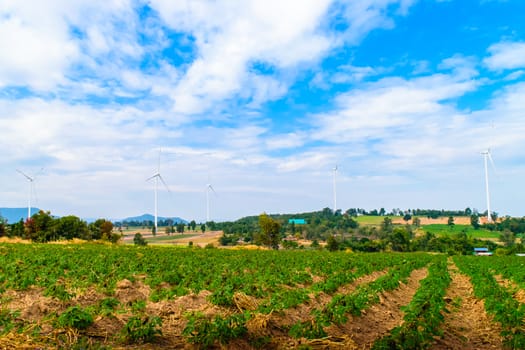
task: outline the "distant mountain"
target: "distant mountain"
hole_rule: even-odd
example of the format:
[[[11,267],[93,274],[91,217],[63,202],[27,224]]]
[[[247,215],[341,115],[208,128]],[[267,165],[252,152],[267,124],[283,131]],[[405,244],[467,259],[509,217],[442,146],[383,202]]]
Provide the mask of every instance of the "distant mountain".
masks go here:
[[[25,220],[27,217],[27,207],[23,208],[0,208],[0,216],[7,220],[10,224],[20,221],[20,219]],[[31,208],[31,215],[32,215],[39,212],[41,210],[38,208]]]
[[[123,222],[141,222],[139,223],[151,221],[152,223],[154,220],[154,215],[148,214],[144,214],[142,215],[133,217],[129,217],[118,221]],[[171,220],[175,223],[182,223],[186,224],[189,223],[185,220],[179,217],[162,217],[160,216],[157,218],[158,222],[169,220]]]

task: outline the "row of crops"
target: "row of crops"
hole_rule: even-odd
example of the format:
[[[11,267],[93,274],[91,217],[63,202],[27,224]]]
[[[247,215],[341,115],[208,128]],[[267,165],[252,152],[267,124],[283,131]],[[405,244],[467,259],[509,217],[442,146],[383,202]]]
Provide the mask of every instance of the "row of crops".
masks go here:
[[[469,257],[461,256],[454,259],[455,263],[461,271],[470,276],[476,297],[484,300],[486,311],[493,316],[494,320],[500,324],[502,329],[502,336],[506,345],[510,348],[515,349],[525,349],[525,304],[521,303],[514,297],[514,293],[512,289],[500,283],[496,280],[496,276],[501,275],[509,281],[514,282],[518,287],[525,288],[525,258],[514,256],[492,257],[488,259],[470,256]]]
[[[374,305],[381,303],[381,295],[397,289],[419,270],[425,272],[414,295],[405,307],[401,324],[369,345],[377,349],[425,348],[431,345],[436,336],[440,336],[445,308],[444,297],[450,282],[446,256],[417,253],[358,254],[342,252],[333,253],[320,251],[249,251],[153,247],[141,248],[125,246],[0,244],[0,287],[2,307],[0,311],[0,338],[11,338],[19,334],[34,340],[38,345],[67,346],[77,343],[92,348],[151,342],[160,346],[170,338],[177,338],[177,348],[189,343],[205,348],[245,341],[252,348],[264,348],[276,343],[275,337],[286,337],[303,346],[332,338],[330,330],[363,315]],[[471,276],[477,297],[486,299],[487,311],[496,315],[496,320],[504,325],[504,336],[511,347],[518,348],[524,344],[522,339],[524,306],[512,299],[512,294],[490,279],[496,270],[505,277],[512,276],[518,285],[523,279],[519,272],[513,273],[512,266],[519,270],[521,260],[488,259],[457,257],[455,261],[461,271]],[[58,306],[40,319],[27,319],[17,308],[8,308],[10,291],[27,291],[37,288],[44,297],[56,300]],[[206,301],[216,310],[210,313],[188,308],[181,316],[179,326],[173,326],[175,315],[167,313],[148,314],[150,304],[167,305],[180,297],[194,296],[206,290]],[[146,285],[149,291],[143,300],[124,301],[118,294],[119,283],[126,280]],[[93,336],[93,330],[101,320],[119,320],[118,327],[103,338]],[[86,304],[75,305],[76,300],[93,289],[100,296]],[[286,315],[302,308],[308,312],[284,321]],[[370,275],[376,276],[349,289],[353,282]],[[484,265],[487,261],[500,263],[501,267],[493,265]],[[278,324],[272,321],[282,319]]]

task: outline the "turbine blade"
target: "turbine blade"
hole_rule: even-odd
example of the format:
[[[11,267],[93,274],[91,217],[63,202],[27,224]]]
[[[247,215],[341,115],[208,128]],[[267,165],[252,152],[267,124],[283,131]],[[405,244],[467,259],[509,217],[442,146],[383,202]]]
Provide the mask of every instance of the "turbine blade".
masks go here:
[[[217,195],[217,194],[212,185],[210,184],[209,183],[208,188],[211,189],[214,194]]]
[[[42,167],[33,177],[34,179],[38,176],[42,174],[44,172],[44,168]]]
[[[495,164],[491,155],[490,151],[488,151],[487,154],[492,167],[495,174],[497,175],[497,171],[495,165]]]
[[[148,181],[158,176],[161,176],[159,175],[161,174],[157,173],[152,176],[146,179],[145,181]]]
[[[158,176],[161,181],[167,190],[167,191],[171,193],[171,191],[165,182],[163,178],[159,173]]]
[[[32,178],[20,170],[18,169],[16,169],[16,171],[23,175],[25,177],[30,181],[33,181],[33,178]]]

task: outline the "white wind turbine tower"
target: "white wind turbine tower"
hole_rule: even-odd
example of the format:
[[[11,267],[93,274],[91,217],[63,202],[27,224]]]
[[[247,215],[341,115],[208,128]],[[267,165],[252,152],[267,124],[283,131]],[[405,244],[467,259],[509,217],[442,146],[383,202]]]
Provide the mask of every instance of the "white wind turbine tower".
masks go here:
[[[491,156],[490,149],[486,149],[488,150],[481,152],[484,158],[485,181],[486,194],[487,208],[487,222],[490,223],[494,220],[492,220],[490,205],[490,195],[489,188],[488,167],[488,161],[490,160],[492,167],[495,168],[493,160]]]
[[[29,182],[28,204],[28,210],[27,219],[30,219],[31,215],[31,198],[34,191],[34,179],[35,181],[37,175],[41,173],[43,171],[43,167],[36,175],[32,176],[30,176],[21,171],[22,170],[16,169],[17,173],[18,172],[26,178]]]
[[[337,164],[333,169],[333,191],[334,209],[333,208],[334,214],[335,214],[337,210],[337,198],[336,181],[336,177],[338,169],[338,168]]]
[[[155,234],[158,233],[158,227],[157,223],[158,213],[158,184],[159,180],[161,181],[167,190],[167,191],[171,193],[171,192],[161,175],[160,172],[160,161],[161,151],[159,148],[159,152],[158,165],[157,172],[146,180],[147,181],[153,179],[155,180],[154,195],[155,200],[154,215],[154,224]]]
[[[211,183],[209,172],[208,175],[208,182],[206,186],[206,222],[210,222],[210,191],[212,191],[216,196],[216,193]]]

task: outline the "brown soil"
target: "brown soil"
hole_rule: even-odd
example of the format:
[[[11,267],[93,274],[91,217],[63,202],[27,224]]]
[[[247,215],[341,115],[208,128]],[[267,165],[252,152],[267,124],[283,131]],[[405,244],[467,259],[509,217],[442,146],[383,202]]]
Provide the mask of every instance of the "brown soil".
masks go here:
[[[454,264],[450,262],[449,269],[452,281],[447,291],[445,299],[447,304],[446,308],[449,312],[444,314],[445,318],[443,325],[443,336],[436,341],[432,349],[499,349],[503,348],[502,339],[500,335],[501,329],[485,312],[484,301],[474,297],[473,293],[473,289],[469,278],[459,272]]]
[[[282,313],[274,315],[272,318],[272,324],[274,328],[283,329],[287,326],[293,325],[297,322],[303,322],[311,319],[311,314],[312,310],[321,308],[332,300],[332,296],[322,292],[317,295],[310,295],[310,301],[295,308],[283,311]],[[383,271],[375,271],[370,274],[356,278],[353,282],[338,289],[336,293],[341,293],[348,294],[353,292],[359,285],[369,283],[386,274],[387,270]]]
[[[98,316],[87,330],[81,332],[64,329],[57,329],[48,316],[53,313],[60,314],[68,307],[74,305],[85,307],[99,305],[100,301],[108,296],[91,289],[79,291],[72,300],[63,301],[43,296],[43,288],[31,288],[25,291],[5,291],[1,296],[1,307],[21,311],[17,319],[40,328],[40,337],[35,339],[26,334],[9,333],[0,337],[0,348],[45,348],[61,339],[61,344],[65,349],[81,336],[89,336],[91,340],[109,345],[116,349],[155,349],[159,348],[180,349],[191,349],[198,348],[187,342],[182,333],[187,323],[187,314],[196,313],[210,318],[216,315],[226,316],[246,310],[254,310],[262,301],[238,292],[234,298],[235,306],[230,308],[219,307],[208,302],[207,298],[211,293],[207,291],[157,302],[148,301],[152,291],[144,282],[140,275],[134,281],[122,280],[117,284],[114,295],[121,303],[118,310],[106,316]],[[419,269],[412,272],[406,283],[395,290],[380,295],[380,303],[373,305],[359,317],[348,316],[349,320],[345,325],[326,327],[328,337],[311,341],[291,338],[288,334],[288,328],[299,321],[304,322],[312,319],[311,310],[323,308],[333,297],[323,293],[312,295],[308,302],[291,309],[265,315],[256,313],[247,325],[250,339],[269,339],[262,349],[289,349],[303,346],[315,349],[367,349],[375,341],[403,322],[401,307],[408,304],[413,297],[421,281],[427,274],[427,269]],[[498,325],[485,313],[483,301],[475,298],[469,278],[459,273],[454,264],[449,265],[452,281],[445,298],[448,312],[444,313],[445,319],[443,325],[444,335],[436,341],[432,349],[502,349],[502,341]],[[130,317],[137,313],[131,310],[135,302],[141,300],[145,301],[144,315],[162,317],[162,335],[154,344],[130,345],[122,344],[121,331]],[[374,272],[338,289],[337,293],[352,293],[359,285],[371,282],[385,274],[387,270]],[[235,349],[253,349],[247,339],[237,339],[222,348]],[[524,290],[516,289],[515,297],[523,303]],[[510,285],[509,281],[499,278],[500,283]]]
[[[208,231],[204,233],[198,232],[186,232],[187,237],[183,237],[148,243],[154,245],[154,244],[171,245],[182,245],[187,246],[191,241],[194,246],[204,247],[209,244],[210,244],[216,247],[220,246],[219,240],[223,233],[222,231]],[[133,239],[136,232],[132,234],[128,233],[123,236],[122,242],[128,244],[133,242]],[[137,232],[141,233],[144,238],[148,238],[153,237],[150,231],[144,230],[137,230]],[[163,233],[160,233],[155,237],[171,237]]]
[[[339,327],[331,326],[328,329],[330,334],[339,335],[350,335],[355,343],[358,344],[359,349],[366,349],[370,348],[374,341],[388,334],[390,330],[402,324],[403,320],[403,314],[401,307],[410,303],[419,286],[421,280],[427,276],[428,270],[425,268],[413,271],[406,284],[401,283],[400,287],[392,291],[387,292],[380,294],[380,302],[363,311],[361,316],[352,318],[344,325]]]

